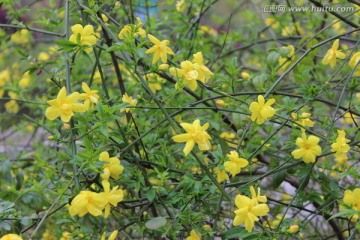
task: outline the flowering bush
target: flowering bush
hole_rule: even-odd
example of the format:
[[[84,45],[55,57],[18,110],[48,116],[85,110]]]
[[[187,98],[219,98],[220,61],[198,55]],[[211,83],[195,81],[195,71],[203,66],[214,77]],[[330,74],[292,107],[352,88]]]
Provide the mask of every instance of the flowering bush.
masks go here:
[[[56,0],[40,1],[3,0],[0,4],[0,136],[0,240],[19,239],[110,239],[334,239],[359,239],[360,189],[359,145],[360,87],[360,48],[358,42],[360,20],[359,7],[355,1],[275,1],[261,5],[256,1],[165,0],[133,1],[89,0],[60,1]]]

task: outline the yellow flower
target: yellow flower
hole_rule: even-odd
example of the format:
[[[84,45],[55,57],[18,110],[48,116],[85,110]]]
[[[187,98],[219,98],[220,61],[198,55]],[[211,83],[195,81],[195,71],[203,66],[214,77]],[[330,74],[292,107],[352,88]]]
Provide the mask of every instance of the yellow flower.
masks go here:
[[[312,135],[307,138],[306,134],[303,131],[302,136],[302,138],[298,137],[296,141],[296,145],[300,148],[295,150],[291,153],[294,158],[297,159],[303,158],[301,159],[306,163],[310,163],[315,162],[316,156],[318,156],[321,154],[322,150],[320,146],[318,144],[320,140],[318,137],[312,136]]]
[[[118,235],[118,231],[116,230],[112,232],[108,239],[109,240],[115,240],[116,236]],[[100,240],[106,240],[105,235],[107,234],[104,232]]]
[[[256,202],[257,203],[265,203],[267,202],[267,198],[264,196],[260,194],[260,188],[258,188],[258,190],[257,194],[253,186],[250,186],[250,191],[252,198],[252,200]]]
[[[159,70],[167,70],[169,67],[169,65],[167,64],[160,64],[159,66]]]
[[[291,36],[300,34],[301,35],[305,33],[305,30],[301,27],[299,23],[298,22],[293,25],[287,26],[285,26],[282,30],[281,36],[282,35],[283,36]]]
[[[110,157],[108,152],[105,151],[105,152],[100,153],[99,160],[102,161],[103,161],[108,163],[103,165],[104,171],[102,175],[101,176],[104,180],[108,180],[110,176],[111,177],[116,180],[117,180],[120,178],[120,174],[123,172],[124,168],[121,164],[120,166],[120,160],[116,157]]]
[[[298,232],[300,228],[298,225],[291,225],[286,232],[291,233],[293,234]]]
[[[204,64],[203,56],[202,52],[198,52],[194,54],[193,55],[193,64],[194,69],[198,72],[198,76],[197,79],[202,82],[205,83],[206,83],[213,74]]]
[[[97,40],[94,30],[93,26],[91,25],[87,25],[84,27],[80,24],[76,24],[71,27],[71,30],[73,34],[70,36],[69,41],[76,43],[82,46],[92,46],[96,44]],[[90,52],[93,50],[90,48],[89,48],[85,51]]]
[[[335,152],[335,158],[336,158],[338,162],[343,163],[348,159],[347,156],[348,151],[350,150],[350,146],[347,143],[351,141],[345,137],[346,135],[345,131],[341,130],[338,130],[338,137],[337,137],[335,142],[331,145],[331,151]]]
[[[295,59],[295,49],[293,45],[287,45],[289,46],[284,46],[280,48],[282,49],[286,49],[286,48],[290,50],[287,56],[286,57],[282,57],[280,56],[278,60],[280,68],[279,70],[280,72],[284,72],[287,68]]]
[[[130,25],[125,25],[120,31],[119,36],[118,34],[118,38],[122,40],[126,38],[130,37],[130,35],[132,31],[132,29]]]
[[[84,92],[85,93],[80,94],[80,100],[84,100],[84,105],[85,105],[87,109],[92,109],[94,106],[94,104],[97,104],[99,99],[98,92],[97,90],[91,90],[88,85],[84,82],[82,84],[82,88]]]
[[[228,181],[229,179],[229,177],[224,170],[220,170],[217,168],[214,169],[216,176],[217,174],[217,181],[220,183],[224,181]]]
[[[189,88],[193,91],[197,89],[198,85],[196,80],[198,79],[199,74],[195,67],[193,63],[187,60],[186,61],[182,61],[180,64],[181,68],[179,68],[171,67],[169,70],[172,75],[176,77],[182,78],[184,82],[183,82],[185,86]],[[176,83],[175,87],[178,88],[178,83]]]
[[[242,79],[247,80],[251,77],[250,76],[249,73],[245,72],[241,72],[241,75]]]
[[[80,95],[77,91],[67,96],[65,87],[63,87],[59,92],[56,99],[50,100],[46,102],[51,106],[47,108],[45,113],[46,117],[50,120],[54,120],[58,117],[60,117],[63,122],[69,122],[71,118],[74,114],[74,112],[83,112],[87,109],[85,105],[76,102],[80,99]]]
[[[332,69],[336,64],[336,60],[337,58],[342,59],[346,58],[346,55],[338,49],[339,45],[339,39],[336,39],[333,44],[332,46],[327,52],[322,61],[322,62],[324,65],[328,65],[329,64]]]
[[[360,64],[358,64],[360,61],[360,52],[356,52],[358,53],[353,54],[351,58],[350,57],[349,65],[351,68],[355,68],[356,66],[356,69],[353,74],[353,76],[358,77],[356,76],[360,76]]]
[[[10,80],[10,71],[8,69],[4,69],[6,70],[0,71],[0,87],[2,87],[6,85]]]
[[[18,31],[11,35],[11,37],[10,41],[16,44],[19,44],[24,45],[30,42],[31,38],[31,33],[26,29],[20,29],[22,30]]]
[[[254,223],[259,220],[258,216],[264,216],[269,212],[269,208],[266,203],[259,204],[248,197],[238,194],[235,199],[235,204],[238,209],[234,211],[235,215],[235,216],[233,224],[234,226],[238,226],[242,224],[245,224],[245,228],[248,232],[252,232],[252,231],[254,227]]]
[[[224,138],[225,139],[230,140],[236,137],[236,134],[231,132],[223,132],[220,134],[220,138]]]
[[[99,193],[88,191],[81,191],[71,202],[69,209],[69,214],[72,216],[79,215],[79,217],[81,217],[88,213],[89,213],[94,216],[98,216],[102,215],[102,211],[108,203],[108,201],[107,196],[103,193]]]
[[[291,117],[296,120],[299,120],[297,121],[295,122],[297,123],[304,127],[309,126],[307,127],[312,127],[314,126],[314,122],[309,118],[311,115],[312,114],[308,113],[305,112],[301,114],[300,117],[299,117],[297,113],[291,113]]]
[[[357,188],[352,191],[350,190],[346,190],[344,193],[343,202],[348,205],[353,209],[357,211],[360,211],[360,188]],[[355,222],[358,220],[359,216],[358,214],[354,214],[351,219],[351,221]]]
[[[167,54],[172,55],[174,55],[174,52],[168,47],[166,46],[170,44],[169,40],[165,40],[161,41],[157,39],[157,38],[150,34],[148,34],[148,37],[150,41],[155,45],[149,49],[144,53],[149,54],[153,53],[153,57],[152,64],[155,64],[160,58],[162,62],[165,63],[167,62]]]
[[[176,10],[181,13],[186,9],[185,2],[185,0],[178,0],[176,3]]]
[[[18,105],[17,101],[13,100],[11,100],[9,101],[4,104],[5,108],[8,113],[16,114],[19,110],[19,103]]]
[[[199,149],[202,150],[209,150],[211,149],[211,145],[209,139],[211,139],[210,135],[206,132],[207,128],[209,127],[209,123],[205,123],[202,127],[200,124],[200,120],[196,119],[192,124],[188,123],[182,123],[180,124],[182,128],[184,128],[187,133],[183,134],[180,134],[172,137],[173,141],[178,142],[186,142],[185,146],[183,150],[185,156],[189,154],[193,148],[195,144],[197,144]]]
[[[22,88],[23,89],[28,87],[30,83],[31,79],[31,77],[29,71],[28,71],[24,73],[18,84],[20,88]]]
[[[0,238],[0,240],[22,240],[22,237],[16,234],[8,234],[3,236]]]
[[[275,99],[269,99],[266,103],[264,97],[261,95],[259,95],[258,98],[258,102],[252,102],[249,107],[249,111],[250,110],[252,114],[251,116],[251,120],[254,121],[256,120],[257,123],[260,124],[264,123],[268,118],[272,117],[275,113],[275,109],[274,109],[270,106],[275,103]]]
[[[131,106],[136,106],[137,104],[137,100],[132,98],[132,97],[127,95],[127,93],[125,93],[122,98],[122,101],[125,103],[127,103]],[[125,112],[130,112],[130,108],[124,108],[126,109],[122,109],[121,112],[127,111]]]
[[[231,173],[232,176],[234,176],[241,172],[241,168],[242,168],[246,167],[249,163],[246,159],[242,158],[241,159],[236,151],[230,151],[230,154],[225,155],[228,157],[229,161],[225,161],[224,166],[226,171]]]
[[[156,93],[156,91],[161,90],[162,88],[162,84],[164,81],[164,79],[157,74],[155,73],[148,73],[150,74],[146,74],[146,79],[151,90]]]
[[[280,26],[280,22],[275,19],[276,18],[269,17],[265,19],[265,23],[268,27],[269,26],[274,29],[278,28]]]
[[[50,58],[49,54],[45,52],[40,52],[38,56],[38,60],[41,62],[43,62],[49,60]]]
[[[215,103],[217,106],[218,107],[223,107],[227,106],[226,102],[224,100],[220,99],[219,99],[215,101]]]
[[[187,237],[186,240],[201,240],[201,235],[196,233],[195,230],[191,230],[190,234],[191,235]]]
[[[105,206],[104,217],[105,218],[107,218],[109,216],[111,207],[112,206],[116,207],[118,203],[122,201],[124,196],[123,190],[119,189],[118,188],[117,190],[118,186],[114,187],[110,192],[110,184],[107,180],[103,180],[102,183],[104,190],[104,196],[106,197],[107,201]]]
[[[71,233],[67,231],[63,231],[65,232],[62,232],[62,237],[58,240],[71,240]]]

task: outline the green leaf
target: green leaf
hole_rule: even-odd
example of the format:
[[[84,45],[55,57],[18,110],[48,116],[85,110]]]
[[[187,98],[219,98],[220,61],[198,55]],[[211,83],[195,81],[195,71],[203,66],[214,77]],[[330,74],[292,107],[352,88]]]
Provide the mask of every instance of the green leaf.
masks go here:
[[[155,230],[166,225],[167,221],[165,217],[157,217],[152,219],[151,219],[145,223],[145,225],[148,229]]]
[[[235,238],[244,239],[257,239],[257,237],[259,237],[258,233],[254,232],[247,232],[247,230],[243,227],[235,227],[230,229],[221,235],[222,239],[230,239]]]
[[[273,189],[274,189],[278,188],[285,179],[287,172],[286,170],[281,170],[283,171],[280,171],[275,174],[274,173],[272,184]]]
[[[146,196],[149,201],[151,202],[155,199],[156,193],[155,189],[151,188],[153,189],[151,189],[146,192]]]

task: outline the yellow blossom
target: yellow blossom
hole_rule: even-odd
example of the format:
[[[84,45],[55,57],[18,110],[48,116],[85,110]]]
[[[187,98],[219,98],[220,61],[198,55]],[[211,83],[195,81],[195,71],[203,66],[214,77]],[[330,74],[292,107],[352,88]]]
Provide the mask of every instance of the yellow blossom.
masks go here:
[[[280,22],[275,19],[276,18],[269,17],[265,19],[265,23],[268,27],[269,26],[274,29],[278,28],[280,26]]]
[[[50,100],[46,102],[51,106],[47,108],[45,113],[46,117],[50,120],[54,120],[58,117],[60,117],[63,122],[69,122],[71,118],[74,114],[74,112],[83,112],[87,109],[85,105],[76,102],[80,99],[80,95],[77,91],[67,96],[65,87],[63,87],[59,92],[56,99]]]
[[[231,173],[232,176],[234,176],[241,172],[241,169],[247,166],[249,163],[246,159],[242,158],[241,159],[236,151],[231,151],[229,152],[231,153],[226,155],[229,160],[224,163],[224,166],[226,171]]]
[[[22,237],[16,234],[7,234],[3,236],[0,238],[0,240],[22,240]]]
[[[341,130],[338,130],[338,137],[337,137],[335,142],[331,145],[331,151],[335,152],[335,156],[336,160],[340,163],[344,163],[348,158],[347,159],[347,154],[350,149],[350,147],[347,143],[351,141],[345,137],[346,135],[345,131]]]
[[[332,23],[332,27],[338,35],[344,34],[346,32],[346,28],[342,27],[341,25],[341,21],[337,20],[334,20]]]
[[[120,178],[120,174],[123,172],[124,168],[120,163],[120,162],[119,158],[115,157],[110,157],[108,152],[104,151],[105,152],[100,153],[99,160],[107,163],[103,165],[104,171],[102,175],[101,174],[102,179],[106,180],[110,178],[108,177],[111,177],[116,180],[117,180]]]
[[[28,87],[30,83],[31,79],[31,77],[29,71],[28,71],[24,73],[22,77],[19,81],[18,86],[19,84],[19,87],[23,89]]]
[[[120,31],[118,37],[118,38],[122,40],[130,36],[130,35],[132,31],[132,29],[130,25],[125,25]]]
[[[307,138],[306,134],[303,131],[302,136],[302,138],[298,137],[296,141],[296,144],[299,148],[295,150],[291,153],[294,158],[297,159],[303,158],[301,159],[306,163],[310,163],[315,162],[317,156],[321,155],[322,150],[320,146],[318,144],[320,140],[318,137],[312,135]]]
[[[248,232],[252,232],[252,231],[254,227],[254,223],[259,220],[258,216],[264,216],[269,212],[269,208],[266,203],[262,203],[260,204],[246,196],[238,194],[235,199],[235,204],[238,209],[234,211],[235,215],[234,221],[232,225],[237,226],[244,224],[245,224],[245,228]]]
[[[98,91],[96,90],[91,90],[88,85],[84,82],[82,84],[82,88],[84,92],[85,93],[80,94],[80,100],[84,100],[84,105],[85,105],[87,109],[92,109],[94,106],[94,104],[97,104],[99,100]]]
[[[84,190],[86,191],[81,191],[71,202],[69,209],[69,214],[72,216],[79,215],[79,217],[81,217],[88,213],[89,213],[94,216],[98,216],[102,215],[102,211],[108,203],[108,200],[106,195],[102,193],[98,193]]]
[[[118,235],[118,231],[116,230],[112,232],[109,237],[108,240],[115,240],[117,235]],[[100,240],[106,240],[106,233],[104,232]]]
[[[192,55],[194,56],[193,60],[194,66],[193,64],[194,69],[198,72],[198,76],[197,79],[202,82],[205,83],[206,83],[213,74],[204,64],[203,56],[202,52],[198,52]]]
[[[18,31],[11,35],[11,37],[10,41],[16,44],[19,44],[24,45],[30,42],[31,38],[31,33],[26,29],[20,29],[22,30]]]
[[[343,202],[347,205],[353,209],[357,211],[360,211],[360,188],[356,188],[352,191],[350,190],[346,190],[344,193]],[[355,222],[358,220],[359,216],[358,214],[354,214],[351,219],[351,221]]]
[[[172,137],[173,141],[178,142],[186,142],[185,146],[183,150],[185,156],[189,154],[193,148],[195,144],[197,144],[199,149],[202,150],[209,150],[211,149],[211,145],[209,140],[212,138],[210,136],[206,131],[209,126],[209,123],[205,123],[202,127],[200,124],[200,120],[196,119],[192,124],[188,123],[182,123],[180,124],[182,128],[184,128],[187,133],[183,134],[180,134]]]
[[[343,117],[343,123],[351,125],[352,124],[354,124],[354,120],[358,119],[357,118],[357,117],[349,112],[346,112]]]
[[[329,64],[332,69],[336,64],[336,58],[343,59],[347,56],[344,53],[339,50],[338,51],[339,43],[339,39],[336,39],[333,44],[332,46],[327,52],[322,61],[322,62],[324,65],[328,65]]]
[[[110,184],[107,180],[103,180],[102,183],[104,190],[104,196],[106,197],[107,201],[106,206],[105,204],[104,218],[106,218],[109,216],[110,212],[111,206],[116,207],[118,203],[122,201],[124,196],[123,190],[119,189],[118,188],[117,190],[118,186],[114,187],[110,192]]]
[[[224,100],[220,99],[219,99],[215,101],[215,103],[217,106],[218,107],[225,107],[227,105]]]
[[[278,60],[280,68],[279,70],[280,72],[284,72],[287,68],[295,59],[295,49],[293,45],[287,45],[289,46],[284,46],[279,49],[289,49],[289,52],[286,57],[282,57],[280,56]]]
[[[162,77],[155,73],[150,73],[145,75],[148,82],[149,87],[152,91],[156,93],[157,91],[162,89],[162,84],[164,81],[164,79]]]
[[[215,168],[214,171],[217,176],[217,181],[220,183],[226,181],[230,180],[229,179],[229,177],[225,171],[226,170],[220,170],[217,168]]]
[[[161,41],[157,39],[157,38],[150,34],[148,34],[148,37],[150,41],[155,45],[149,49],[144,53],[149,54],[153,53],[153,57],[152,64],[155,64],[160,58],[162,62],[165,63],[167,62],[167,54],[172,55],[174,55],[174,52],[166,45],[169,45],[169,40],[165,40]]]
[[[290,233],[292,233],[293,234],[298,232],[300,228],[298,225],[292,225],[288,228],[287,232]]]
[[[301,35],[305,33],[305,31],[298,22],[293,25],[285,26],[282,30],[282,31],[281,35],[284,36],[292,36],[300,34]]]
[[[12,100],[9,101],[4,104],[4,106],[5,108],[8,113],[15,114],[19,111],[19,104],[16,102],[18,101]]]
[[[224,138],[225,139],[230,140],[236,137],[236,134],[231,132],[223,132],[220,134],[220,138]]]
[[[198,85],[196,80],[197,80],[199,75],[198,70],[197,72],[193,63],[187,60],[186,61],[182,61],[180,64],[181,68],[179,68],[171,67],[169,70],[172,75],[183,79],[183,83],[186,87],[190,88],[193,91],[197,89]],[[174,86],[177,88],[178,88],[178,83]]]
[[[241,72],[241,75],[242,79],[247,80],[251,77],[250,76],[248,72],[243,72],[245,71]]]
[[[201,235],[196,232],[194,231],[196,230],[191,230],[190,234],[191,235],[187,237],[186,240],[201,240]]]
[[[72,34],[69,39],[69,41],[76,43],[82,46],[92,46],[96,44],[97,40],[96,33],[95,35],[94,29],[92,25],[87,25],[84,27],[80,24],[76,24],[71,27]],[[88,53],[92,51],[92,49],[90,48],[86,49],[86,50]]]
[[[43,62],[49,60],[50,58],[49,54],[45,52],[40,52],[38,56],[38,60],[41,62]]]
[[[301,114],[299,117],[297,113],[291,113],[291,117],[296,120],[298,120],[295,122],[302,126],[305,127],[312,127],[314,126],[314,122],[309,118],[311,115],[310,113],[303,112],[305,113],[301,113]]]
[[[6,85],[10,80],[10,71],[8,69],[4,69],[6,70],[0,71],[0,87],[2,87]]]
[[[351,68],[355,68],[356,66],[356,69],[353,74],[353,76],[358,77],[360,76],[360,64],[358,64],[360,61],[360,52],[356,52],[358,53],[353,54],[350,59],[349,64],[349,65]]]
[[[127,93],[125,93],[122,98],[122,101],[125,103],[127,103],[131,106],[136,106],[137,104],[137,100],[132,98],[132,97],[127,95]],[[124,108],[126,109],[122,109],[121,112],[127,111],[125,112],[130,112],[130,108]]]
[[[257,194],[253,186],[250,186],[250,191],[252,198],[252,200],[256,202],[257,203],[265,203],[267,202],[267,198],[264,196],[260,194],[260,188],[258,188],[258,190]]]
[[[169,65],[167,64],[160,64],[159,66],[159,70],[167,70],[169,67]]]
[[[217,31],[213,28],[209,26],[203,25],[202,24],[199,28],[200,33],[204,34],[206,33],[210,35],[210,36],[217,37],[218,35]]]
[[[275,99],[269,99],[266,103],[264,97],[261,95],[259,95],[258,98],[258,102],[252,102],[249,107],[249,111],[250,110],[252,114],[251,116],[251,120],[254,121],[256,120],[257,124],[261,124],[265,122],[268,118],[272,117],[275,113],[275,109],[274,109],[270,106],[275,103]]]
[[[181,13],[186,9],[185,2],[185,0],[178,0],[176,3],[176,10]]]

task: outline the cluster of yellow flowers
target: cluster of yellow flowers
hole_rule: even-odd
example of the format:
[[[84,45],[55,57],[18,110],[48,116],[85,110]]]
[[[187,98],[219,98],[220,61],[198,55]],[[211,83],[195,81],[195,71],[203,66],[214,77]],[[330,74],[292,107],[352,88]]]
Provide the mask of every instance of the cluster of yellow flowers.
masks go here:
[[[197,81],[198,80],[203,83],[206,83],[213,74],[204,64],[203,55],[201,52],[196,52],[198,53],[193,54],[193,59],[194,60],[190,61],[187,60],[180,63],[181,68],[177,68],[173,67],[169,69],[170,73],[175,77],[181,78],[182,82],[181,83],[192,90],[196,90],[198,86]],[[176,85],[177,89],[179,87],[179,81]]]
[[[235,217],[233,224],[234,226],[238,226],[244,224],[247,231],[250,232],[253,230],[255,222],[259,220],[258,216],[265,216],[269,212],[269,208],[266,203],[268,199],[264,196],[260,195],[260,188],[258,188],[258,193],[256,193],[254,188],[251,185],[250,190],[251,194],[251,198],[240,194],[237,195],[235,199],[235,204],[238,209],[234,211]]]
[[[94,216],[98,216],[103,215],[105,219],[109,216],[111,207],[112,206],[116,207],[118,203],[122,201],[124,197],[124,191],[117,186],[112,189],[110,187],[109,178],[111,177],[116,180],[120,179],[120,174],[123,172],[124,168],[120,163],[119,159],[115,157],[110,157],[108,152],[102,152],[99,157],[99,160],[107,163],[103,165],[104,170],[101,176],[103,180],[102,183],[103,189],[104,191],[99,193],[86,190],[81,191],[71,202],[69,209],[69,212],[71,216],[79,215],[81,217],[88,213]]]
[[[345,131],[341,130],[338,130],[338,137],[337,137],[335,142],[331,145],[331,150],[335,152],[335,160],[340,164],[344,164],[347,159],[348,159],[347,154],[350,149],[350,147],[347,143],[351,141],[345,137],[346,135]]]
[[[53,120],[60,117],[63,122],[69,122],[71,118],[74,114],[74,112],[84,112],[92,109],[94,105],[98,102],[99,98],[98,93],[97,95],[98,90],[91,90],[86,83],[82,83],[82,88],[85,93],[81,93],[75,92],[67,95],[65,86],[59,92],[56,99],[50,100],[46,102],[51,106],[46,109],[45,115],[49,120]],[[80,99],[84,101],[84,103],[79,103]]]
[[[86,52],[91,52],[92,50],[91,46],[95,45],[97,41],[97,37],[93,27],[94,26],[90,25],[83,26],[80,24],[76,24],[71,27],[72,34],[68,40],[82,46],[86,47]]]
[[[136,18],[137,22],[138,23],[131,25],[125,25],[120,31],[118,38],[122,40],[125,39],[130,38],[134,38],[138,36],[139,36],[142,38],[146,38],[146,31],[142,28],[143,24],[143,23],[139,17]]]
[[[20,29],[22,30],[18,31],[11,35],[10,41],[16,44],[25,45],[29,43],[31,41],[32,37],[30,31],[26,29]]]
[[[333,43],[331,48],[328,50],[323,59],[322,62],[325,66],[329,64],[332,69],[336,64],[336,59],[345,59],[346,55],[340,50],[338,50],[339,46],[339,39],[336,39]],[[358,64],[360,61],[360,52],[355,52],[351,57],[348,64],[351,68],[356,68],[354,72],[353,76],[360,76],[360,65]]]
[[[352,191],[350,190],[346,190],[344,193],[343,202],[347,205],[352,209],[360,212],[360,188],[356,188]],[[355,222],[358,221],[359,217],[359,214],[354,214],[351,219],[351,221]],[[341,210],[343,209],[342,207]]]

